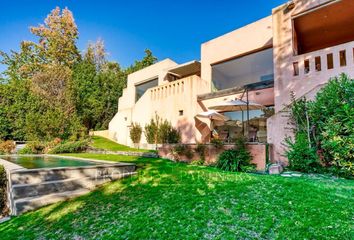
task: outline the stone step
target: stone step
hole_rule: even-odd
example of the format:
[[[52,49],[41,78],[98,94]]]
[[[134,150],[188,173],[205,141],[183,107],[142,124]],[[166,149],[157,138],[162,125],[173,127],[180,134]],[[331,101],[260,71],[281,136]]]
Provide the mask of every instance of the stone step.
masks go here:
[[[79,167],[69,168],[71,167],[37,170],[39,169],[15,171],[11,173],[11,181],[13,185],[22,184],[37,184],[45,182],[57,181],[72,178],[100,177],[106,175],[111,175],[114,180],[114,175],[124,173],[134,172],[137,166],[130,164],[116,164],[114,165],[95,166],[85,167]]]
[[[17,200],[14,201],[14,205],[13,214],[16,215],[32,210],[38,209],[40,207],[58,202],[58,201],[62,201],[77,197],[86,194],[90,192],[90,190],[86,189],[79,189],[81,190],[70,191],[58,193],[49,194],[44,196],[30,197]]]
[[[12,196],[14,200],[23,198],[32,197],[42,196],[54,193],[58,193],[62,192],[73,191],[81,189],[92,189],[96,186],[112,180],[123,178],[135,174],[135,172],[131,172],[129,173],[123,173],[118,176],[117,174],[114,179],[112,179],[110,175],[95,177],[70,178],[63,180],[47,181],[42,183],[34,184],[20,184],[12,185]]]

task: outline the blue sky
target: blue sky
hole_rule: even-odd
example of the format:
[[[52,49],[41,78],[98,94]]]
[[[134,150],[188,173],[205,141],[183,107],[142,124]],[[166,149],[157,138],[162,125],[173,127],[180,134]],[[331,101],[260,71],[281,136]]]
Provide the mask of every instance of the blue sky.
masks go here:
[[[29,26],[35,26],[43,22],[48,13],[57,6],[62,7],[68,7],[73,13],[80,32],[78,43],[80,50],[84,50],[89,42],[100,38],[104,40],[110,59],[118,62],[124,66],[130,65],[134,60],[139,59],[144,55],[144,49],[149,48],[158,59],[170,58],[180,63],[195,59],[200,59],[200,45],[204,42],[271,14],[271,9],[287,1],[285,0],[257,0],[249,1],[227,0],[200,0],[196,1],[190,0],[159,1],[103,0],[15,0],[0,0],[1,7],[0,22],[0,50],[7,52],[11,49],[18,50],[21,40],[35,40],[29,31]],[[0,66],[0,72],[4,70],[4,66]]]

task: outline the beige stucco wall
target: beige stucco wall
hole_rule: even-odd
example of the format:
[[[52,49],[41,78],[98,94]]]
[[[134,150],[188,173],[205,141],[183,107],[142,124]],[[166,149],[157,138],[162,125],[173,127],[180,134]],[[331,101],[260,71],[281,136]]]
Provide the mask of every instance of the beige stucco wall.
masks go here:
[[[119,107],[118,112],[109,124],[109,135],[119,143],[131,146],[133,145],[129,136],[129,130],[132,123],[138,123],[143,127],[150,122],[151,118],[155,118],[155,113],[162,119],[167,119],[175,127],[181,131],[182,141],[188,143],[194,143],[200,140],[200,135],[195,127],[195,115],[203,110],[198,106],[197,99],[198,94],[206,93],[209,89],[207,83],[199,77],[195,75],[171,82],[164,80],[168,69],[178,65],[170,59],[166,59],[151,66],[128,76],[128,81],[127,88],[124,90],[123,95],[119,100]],[[143,96],[135,103],[135,84],[156,78],[159,77],[159,86],[147,90]],[[147,143],[143,133],[141,144]],[[180,111],[183,111],[183,115],[180,117]]]
[[[272,15],[267,17],[236,30],[214,39],[204,43],[201,46],[201,66],[202,70],[201,77],[205,80],[210,83],[212,79],[212,74],[211,65],[229,59],[248,53],[255,51],[255,50],[270,47],[272,46]]]
[[[273,40],[274,62],[275,85],[274,88],[275,106],[276,114],[268,120],[268,142],[273,145],[273,161],[281,161],[286,162],[286,158],[282,156],[284,152],[284,148],[283,144],[285,136],[292,136],[292,133],[287,124],[288,120],[287,114],[283,112],[285,105],[290,104],[290,91],[294,92],[295,96],[298,98],[305,96],[309,99],[313,98],[321,87],[332,77],[337,76],[344,72],[354,77],[354,67],[353,54],[354,42],[347,43],[301,55],[294,55],[293,46],[293,36],[292,21],[293,17],[321,5],[333,1],[323,0],[296,0],[294,10],[286,11],[286,5],[281,6],[273,10]],[[347,67],[340,67],[339,60],[339,51],[346,50],[347,58]],[[327,53],[333,53],[334,57],[334,69],[327,70]],[[322,71],[316,71],[315,66],[315,57],[321,57]],[[299,76],[294,76],[293,63],[299,62]],[[310,60],[310,72],[305,74],[304,65],[305,60]]]
[[[140,119],[137,117],[134,118],[134,112],[136,116],[138,111],[134,110],[135,108],[135,85],[155,78],[157,77],[159,80],[159,85],[164,84],[164,77],[166,73],[166,69],[179,65],[170,59],[165,59],[155,64],[145,68],[141,70],[128,75],[127,87],[123,91],[122,95],[118,101],[118,112],[114,117],[109,124],[109,138],[113,139],[122,144],[127,145],[132,145],[129,136],[129,128],[133,122],[140,122]],[[146,106],[140,107],[140,116],[148,116],[150,104],[146,103]],[[141,102],[146,102],[146,100],[144,101],[145,95],[138,101]]]

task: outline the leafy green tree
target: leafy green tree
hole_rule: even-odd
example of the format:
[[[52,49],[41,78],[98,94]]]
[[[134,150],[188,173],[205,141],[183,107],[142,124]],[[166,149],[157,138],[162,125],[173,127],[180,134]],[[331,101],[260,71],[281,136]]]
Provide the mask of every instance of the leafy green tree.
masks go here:
[[[76,45],[76,41],[78,38],[78,29],[75,22],[74,18],[71,12],[66,7],[62,10],[57,6],[47,17],[45,20],[45,24],[42,24],[37,27],[31,27],[31,31],[34,35],[39,37],[39,43],[31,43],[35,48],[39,50],[40,54],[44,56],[46,65],[47,64],[63,65],[71,67],[80,59],[80,55],[78,49]]]
[[[156,59],[150,50],[145,50],[145,57],[123,70],[118,63],[108,61],[104,43],[101,39],[88,46],[86,53],[81,57],[76,44],[78,37],[78,30],[72,13],[66,8],[61,10],[57,6],[47,17],[44,23],[36,27],[31,27],[31,33],[39,38],[37,42],[25,41],[21,42],[19,52],[11,51],[10,53],[0,52],[0,63],[8,66],[0,77],[0,138],[22,140],[39,140],[44,141],[59,137],[65,139],[80,136],[84,129],[108,129],[108,122],[112,119],[118,108],[118,100],[127,84],[127,75],[155,63]]]

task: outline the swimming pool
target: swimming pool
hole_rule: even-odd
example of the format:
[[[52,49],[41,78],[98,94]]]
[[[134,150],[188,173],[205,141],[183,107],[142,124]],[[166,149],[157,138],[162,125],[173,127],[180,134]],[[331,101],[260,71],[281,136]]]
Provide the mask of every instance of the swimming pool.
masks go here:
[[[27,169],[49,168],[64,167],[71,167],[92,166],[102,164],[102,163],[90,161],[83,160],[67,157],[53,156],[49,155],[45,155],[25,156],[17,155],[15,156],[0,156],[1,159],[5,160],[18,165]]]

